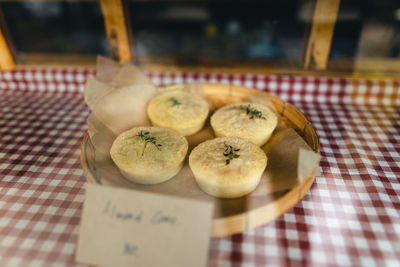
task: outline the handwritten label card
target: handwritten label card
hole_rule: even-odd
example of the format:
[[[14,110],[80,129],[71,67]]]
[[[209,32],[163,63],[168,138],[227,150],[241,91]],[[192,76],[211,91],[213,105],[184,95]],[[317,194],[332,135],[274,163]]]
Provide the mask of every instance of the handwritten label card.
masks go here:
[[[212,203],[130,190],[88,184],[81,222],[76,258],[77,262],[106,266],[206,266],[212,218]]]

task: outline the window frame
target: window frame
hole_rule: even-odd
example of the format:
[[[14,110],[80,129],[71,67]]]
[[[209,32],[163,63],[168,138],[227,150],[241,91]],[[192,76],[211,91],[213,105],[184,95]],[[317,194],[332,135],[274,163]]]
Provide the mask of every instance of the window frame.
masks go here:
[[[350,77],[385,77],[400,78],[400,72],[396,72],[400,64],[400,60],[379,58],[375,59],[362,59],[330,60],[329,55],[335,26],[339,12],[340,0],[309,0],[308,20],[305,31],[303,45],[303,50],[300,62],[295,62],[287,60],[267,60],[263,62],[250,61],[239,64],[228,63],[224,60],[201,59],[197,65],[180,66],[175,64],[173,60],[167,58],[160,61],[150,57],[145,62],[139,62],[135,57],[134,38],[128,12],[128,0],[99,0],[107,37],[112,51],[112,56],[115,60],[139,63],[142,68],[148,71],[194,71],[236,73],[249,72],[263,74],[285,74]],[[39,66],[76,67],[86,67],[93,68],[95,64],[95,56],[86,55],[56,54],[25,54],[26,63],[18,64],[17,52],[8,33],[3,14],[0,9],[0,59],[0,70],[7,70]],[[92,0],[73,0],[77,1],[94,1]]]

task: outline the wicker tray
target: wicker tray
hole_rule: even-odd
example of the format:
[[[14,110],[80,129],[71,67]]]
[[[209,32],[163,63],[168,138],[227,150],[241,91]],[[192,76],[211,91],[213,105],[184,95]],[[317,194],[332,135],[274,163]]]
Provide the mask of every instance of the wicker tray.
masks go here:
[[[310,177],[303,180],[300,185],[292,189],[274,193],[265,197],[257,199],[257,205],[250,207],[246,206],[247,197],[231,200],[216,200],[222,209],[226,209],[219,215],[214,217],[213,222],[211,236],[216,237],[234,234],[260,226],[276,218],[295,205],[298,201],[302,199],[313,183],[315,177]],[[280,115],[286,118],[314,151],[319,153],[319,142],[318,137],[313,127],[304,115],[294,106],[272,95],[269,95],[270,99],[276,108]],[[239,102],[243,101],[245,97],[259,91],[245,87],[217,84],[202,84],[202,91],[209,102],[210,102],[217,108],[230,103]],[[81,147],[81,164],[86,174],[86,178],[89,183],[93,183],[102,184],[96,172],[99,162],[96,162],[94,149],[88,134],[86,134],[83,139]],[[173,89],[184,85],[165,86],[165,89]],[[126,187],[130,187],[128,183]]]

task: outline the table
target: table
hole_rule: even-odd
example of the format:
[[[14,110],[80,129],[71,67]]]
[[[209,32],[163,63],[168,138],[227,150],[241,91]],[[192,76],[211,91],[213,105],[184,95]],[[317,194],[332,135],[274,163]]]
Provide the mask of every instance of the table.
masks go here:
[[[314,126],[320,138],[322,159],[320,166],[322,174],[315,182],[303,200],[279,218],[261,227],[236,235],[210,240],[209,266],[254,266],[326,266],[330,265],[351,266],[400,266],[400,81],[372,80],[241,74],[210,74],[195,72],[175,73],[146,72],[155,85],[198,82],[229,83],[265,90],[293,104],[305,113]],[[94,75],[94,71],[85,69],[27,69],[0,73],[0,266],[73,266],[78,265],[74,260],[80,218],[85,191],[85,179],[80,164],[80,144],[86,128],[86,121],[89,111],[83,100],[83,86],[88,76]]]

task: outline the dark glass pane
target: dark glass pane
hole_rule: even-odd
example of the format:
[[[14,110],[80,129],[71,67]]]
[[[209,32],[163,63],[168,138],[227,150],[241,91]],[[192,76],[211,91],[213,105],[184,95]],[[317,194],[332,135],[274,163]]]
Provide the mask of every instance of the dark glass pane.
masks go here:
[[[7,28],[19,56],[29,53],[50,54],[100,54],[110,54],[110,50],[105,31],[101,10],[98,2],[68,2],[64,1],[48,2],[4,2],[0,3],[5,19]]]
[[[144,62],[148,57],[161,61],[165,58],[177,57],[182,59],[182,63],[196,63],[195,59],[199,57],[205,59],[230,59],[263,60],[267,59],[300,60],[302,50],[306,19],[302,15],[306,1],[290,1],[286,0],[276,1],[226,1],[221,1],[129,1],[129,8],[133,33],[138,60]]]
[[[347,0],[341,2],[337,22],[335,28],[330,56],[331,59],[361,58],[396,58],[400,56],[400,0]]]

